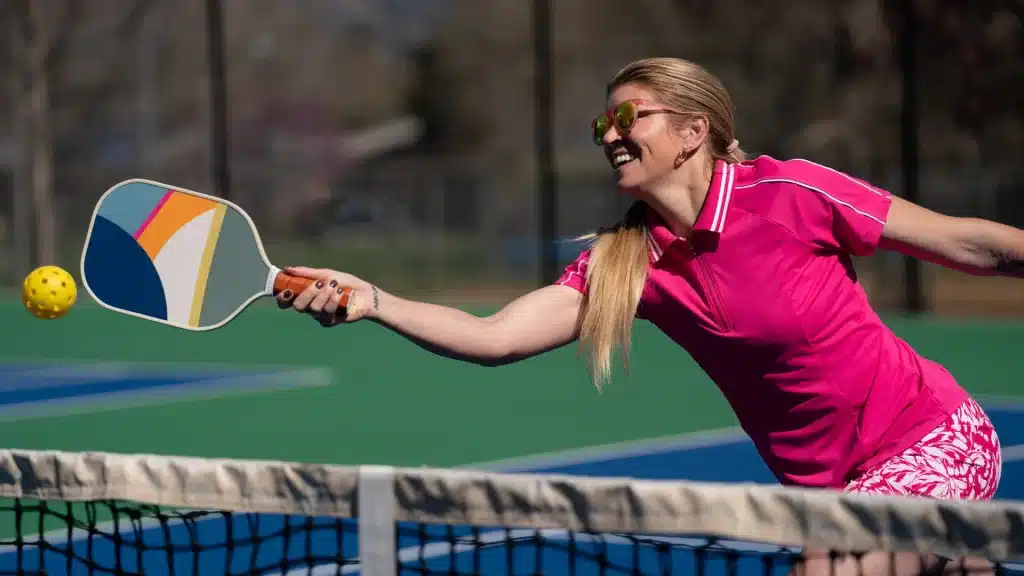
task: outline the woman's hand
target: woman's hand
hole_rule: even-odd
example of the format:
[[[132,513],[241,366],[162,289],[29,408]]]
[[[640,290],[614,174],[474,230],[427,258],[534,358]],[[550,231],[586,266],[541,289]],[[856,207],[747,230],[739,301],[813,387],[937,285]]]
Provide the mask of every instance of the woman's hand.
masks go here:
[[[298,312],[307,314],[318,320],[321,325],[329,327],[344,323],[350,323],[373,315],[379,308],[379,295],[376,287],[350,274],[328,269],[318,269],[303,267],[288,267],[283,270],[284,274],[316,280],[310,286],[300,293],[296,294],[287,289],[276,296],[280,308],[285,309],[291,307]],[[339,301],[345,288],[353,289],[346,308],[339,307]]]

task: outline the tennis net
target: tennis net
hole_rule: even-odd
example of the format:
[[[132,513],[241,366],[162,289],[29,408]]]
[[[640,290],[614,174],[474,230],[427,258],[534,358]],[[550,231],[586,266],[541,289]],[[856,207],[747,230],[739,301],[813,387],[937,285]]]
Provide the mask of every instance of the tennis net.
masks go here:
[[[1013,561],[1024,556],[1024,502],[960,503],[911,498],[853,496],[834,492],[749,484],[724,484],[373,466],[350,467],[279,462],[47,451],[0,450],[0,574],[359,574],[379,576],[402,574],[684,574],[746,576],[787,573],[814,549],[834,552],[825,558],[826,574],[855,551],[927,553],[947,558],[986,557],[998,571],[1021,571]]]

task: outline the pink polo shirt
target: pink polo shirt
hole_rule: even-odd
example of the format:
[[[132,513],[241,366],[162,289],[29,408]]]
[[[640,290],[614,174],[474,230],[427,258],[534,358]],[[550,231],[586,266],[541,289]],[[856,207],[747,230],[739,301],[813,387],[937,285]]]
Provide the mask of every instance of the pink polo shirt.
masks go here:
[[[638,312],[686,350],[722,391],[766,463],[782,484],[840,488],[870,467],[912,446],[954,412],[968,396],[945,368],[925,358],[882,323],[857,280],[850,255],[870,255],[878,245],[891,202],[890,193],[829,168],[803,160],[780,161],[764,156],[739,164],[717,163],[709,191],[689,240],[675,236],[652,208],[648,211],[647,230],[651,261]],[[587,250],[565,270],[558,283],[586,291]]]

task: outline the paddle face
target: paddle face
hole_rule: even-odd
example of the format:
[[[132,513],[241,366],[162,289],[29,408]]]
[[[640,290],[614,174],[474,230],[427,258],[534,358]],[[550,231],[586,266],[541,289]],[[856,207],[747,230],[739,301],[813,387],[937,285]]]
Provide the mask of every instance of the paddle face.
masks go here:
[[[108,309],[190,330],[209,330],[223,326],[259,297],[273,295],[275,283],[280,284],[290,279],[269,263],[254,225],[248,215],[238,206],[218,198],[146,180],[128,180],[108,190],[97,203],[86,239],[82,257],[81,272],[85,288],[94,299]]]

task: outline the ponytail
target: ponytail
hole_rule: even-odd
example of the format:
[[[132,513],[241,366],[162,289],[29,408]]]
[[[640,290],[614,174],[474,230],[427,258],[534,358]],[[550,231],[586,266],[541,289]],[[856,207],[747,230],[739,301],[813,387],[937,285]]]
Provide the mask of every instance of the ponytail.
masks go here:
[[[729,163],[743,163],[747,158],[747,154],[740,148],[738,140],[733,139],[730,144],[726,147],[724,155],[720,155],[722,159]]]
[[[647,207],[644,202],[636,202],[628,210],[622,220],[613,227],[585,237],[593,241],[586,271],[586,289],[578,319],[580,349],[586,353],[594,384],[599,389],[610,379],[612,359],[617,348],[628,373],[632,326],[646,279],[649,260],[647,238],[644,224]]]

